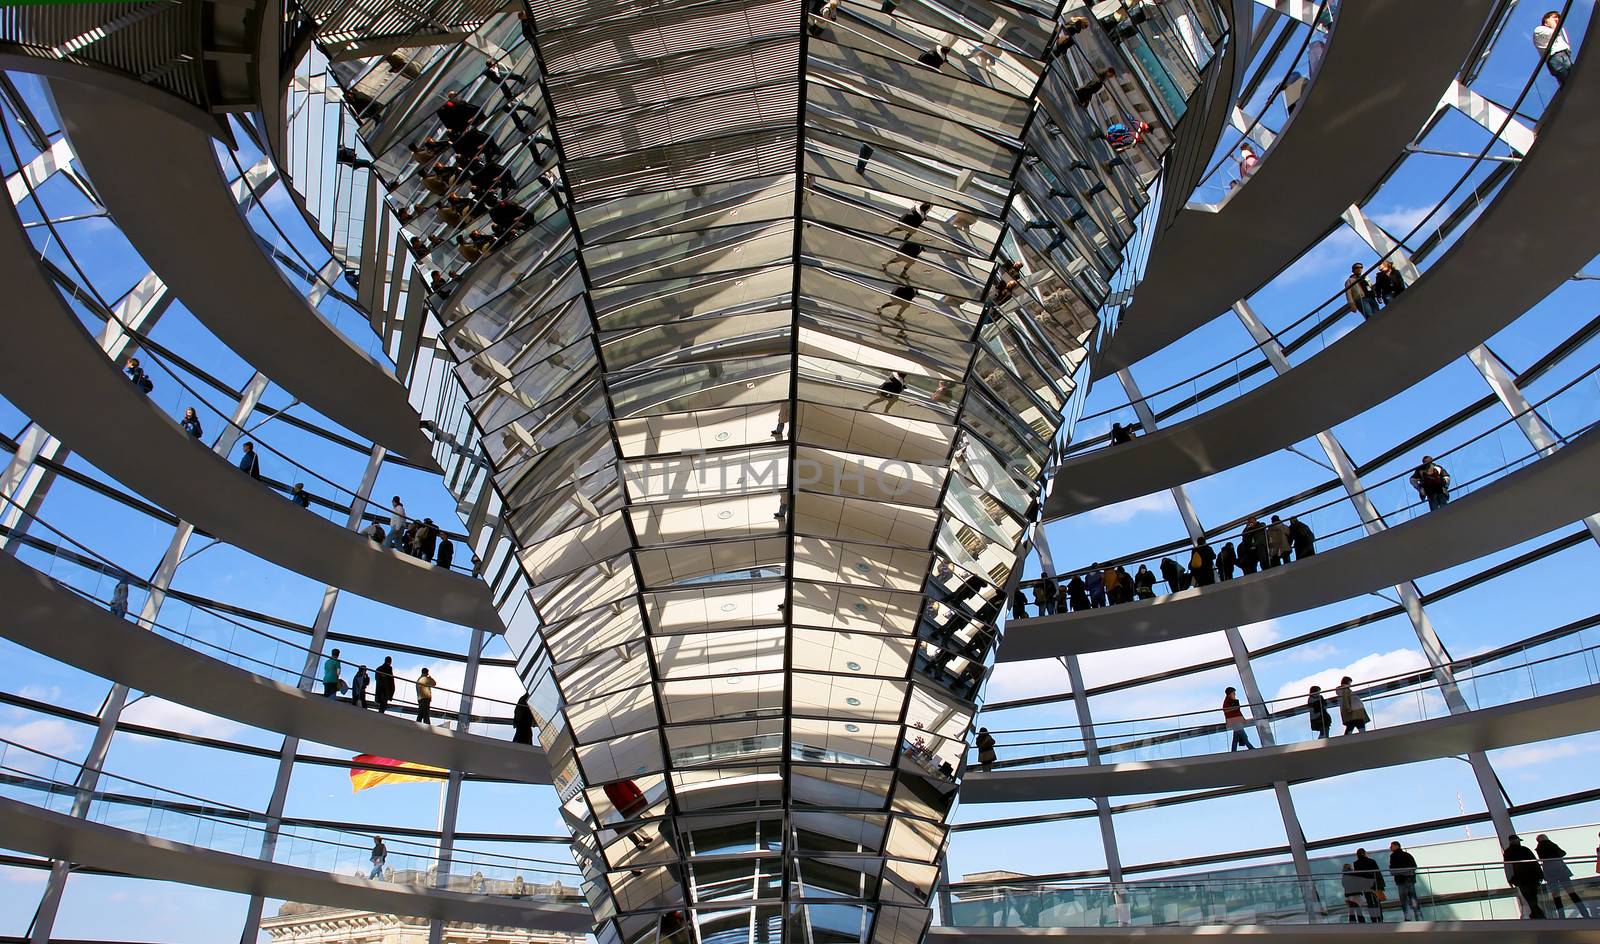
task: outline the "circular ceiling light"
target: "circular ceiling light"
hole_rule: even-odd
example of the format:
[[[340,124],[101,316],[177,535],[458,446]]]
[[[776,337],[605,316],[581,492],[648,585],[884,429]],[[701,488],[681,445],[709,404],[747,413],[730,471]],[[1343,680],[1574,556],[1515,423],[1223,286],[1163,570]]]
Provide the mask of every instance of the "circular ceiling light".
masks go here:
[[[852,733],[856,733],[860,731],[859,725],[851,724],[845,724],[845,731]]]
[[[847,668],[852,671],[861,671],[861,665],[857,662],[851,661],[847,663]]]
[[[860,706],[861,702],[858,698],[852,697],[846,697],[846,703],[851,706]]]
[[[718,432],[714,437],[716,441],[722,442],[726,441],[730,438],[730,434],[726,431]]]
[[[724,510],[718,513],[717,517],[722,520],[730,520],[733,516],[733,512],[730,510]]]
[[[721,608],[723,612],[732,612],[737,609],[737,605],[733,603],[724,603]]]

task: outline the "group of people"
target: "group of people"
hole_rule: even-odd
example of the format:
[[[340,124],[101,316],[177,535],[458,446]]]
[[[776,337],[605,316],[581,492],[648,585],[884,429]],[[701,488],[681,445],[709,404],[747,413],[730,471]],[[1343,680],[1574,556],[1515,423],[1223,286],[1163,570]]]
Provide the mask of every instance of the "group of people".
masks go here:
[[[516,174],[506,166],[502,148],[488,128],[496,114],[507,114],[536,153],[539,142],[549,143],[525,126],[519,113],[529,109],[517,99],[529,87],[523,77],[488,64],[482,74],[506,97],[499,110],[487,109],[462,97],[459,90],[447,90],[444,101],[433,111],[440,130],[408,146],[411,156],[419,166],[418,179],[424,191],[422,200],[397,212],[401,224],[408,224],[431,209],[444,228],[440,236],[409,236],[407,245],[418,259],[424,258],[453,233],[457,256],[468,265],[499,249],[529,229],[535,220],[535,209],[518,199],[521,186]],[[453,289],[454,276],[440,271],[432,272],[429,286],[446,298]],[[544,186],[553,193],[554,185],[547,179]]]
[[[1370,715],[1359,695],[1353,689],[1353,678],[1344,675],[1336,691],[1334,704],[1338,709],[1345,735],[1364,732],[1371,721]],[[1221,709],[1225,726],[1231,733],[1230,751],[1251,750],[1256,747],[1249,739],[1246,720],[1235,687],[1225,688]],[[1311,685],[1307,701],[1307,712],[1311,730],[1323,739],[1329,738],[1334,719],[1328,701],[1319,685]]]
[[[1406,285],[1403,275],[1389,259],[1383,259],[1371,279],[1367,278],[1365,266],[1361,263],[1352,264],[1351,273],[1344,282],[1344,294],[1351,311],[1368,318],[1375,317],[1380,309],[1386,307],[1406,290]]]
[[[1383,902],[1387,900],[1390,880],[1401,910],[1402,920],[1423,920],[1423,912],[1417,889],[1419,877],[1417,860],[1398,843],[1390,842],[1387,882],[1383,867],[1363,848],[1357,849],[1353,860],[1342,864],[1340,876],[1347,923],[1383,923]],[[1574,888],[1572,870],[1565,860],[1567,852],[1545,834],[1539,834],[1531,851],[1516,834],[1508,836],[1503,856],[1507,881],[1521,896],[1525,918],[1536,919],[1548,918],[1541,902],[1541,890],[1547,885],[1556,917],[1565,917],[1562,900],[1565,895],[1580,918],[1590,918],[1587,907]]]
[[[1237,548],[1231,540],[1217,552],[1203,536],[1195,541],[1188,555],[1187,566],[1167,556],[1158,563],[1160,578],[1143,562],[1133,574],[1121,565],[1103,566],[1096,561],[1087,571],[1073,574],[1064,584],[1049,575],[1031,585],[1032,601],[1039,616],[1117,605],[1156,597],[1156,583],[1165,583],[1170,593],[1233,579],[1236,571],[1246,575],[1316,555],[1316,536],[1311,527],[1294,515],[1286,522],[1274,514],[1266,524],[1253,515],[1247,517]],[[1028,601],[1020,585],[1011,599],[1011,618],[1026,619]]]
[[[400,497],[392,496],[389,531],[385,532],[381,524],[375,523],[366,531],[371,542],[393,549],[449,569],[453,565],[454,544],[427,516],[420,520],[409,518]]]
[[[348,690],[351,704],[363,710],[367,709],[369,688],[372,695],[372,707],[384,715],[394,700],[396,686],[392,657],[386,656],[375,672],[370,673],[366,665],[360,663],[348,685],[342,677],[345,664],[342,660],[340,649],[334,647],[324,661],[321,679],[323,696],[336,699]],[[437,683],[428,667],[424,667],[415,680],[415,720],[423,724],[432,724],[431,708]],[[523,694],[513,707],[513,743],[532,745],[534,721],[528,695]]]

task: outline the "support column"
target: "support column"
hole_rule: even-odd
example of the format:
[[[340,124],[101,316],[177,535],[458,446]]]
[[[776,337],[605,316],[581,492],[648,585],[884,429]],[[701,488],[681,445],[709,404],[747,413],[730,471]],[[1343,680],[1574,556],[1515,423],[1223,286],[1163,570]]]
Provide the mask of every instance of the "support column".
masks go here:
[[[1073,654],[1062,657],[1061,661],[1067,671],[1087,762],[1091,765],[1098,765],[1100,761],[1091,711],[1078,657]],[[1094,801],[1101,834],[1109,882],[1114,886],[1114,894],[1118,902],[1119,924],[1126,924],[1127,918],[1124,912],[1122,887],[1123,875],[1113,820],[1107,796],[1094,796]],[[1043,524],[1034,524],[1034,540],[1044,573],[1056,573],[1055,567]]]
[[[459,810],[462,776],[460,770],[450,770],[441,804],[439,822],[439,841],[435,887],[447,889],[451,876],[454,841]],[[481,627],[474,627],[470,638],[468,656],[464,673],[456,724],[457,733],[465,733],[469,730],[473,697],[477,682],[485,633]],[[433,918],[429,924],[428,944],[443,944],[445,925],[443,919]]]
[[[281,743],[273,790],[267,806],[265,827],[258,858],[264,861],[273,860],[282,823],[282,815],[300,739],[294,736],[285,736]],[[340,592],[338,587],[324,585],[323,598],[313,624],[308,649],[297,684],[302,689],[310,691],[317,676],[317,669]],[[351,505],[345,526],[352,530],[360,530],[365,510],[386,452],[383,447],[374,445]],[[241,944],[255,944],[259,936],[264,898],[258,894],[250,897],[241,933]]]
[[[1408,580],[1394,586],[1413,627],[1417,640],[1429,663],[1450,713],[1457,714],[1470,710],[1455,681],[1449,655],[1426,612],[1414,581]],[[1365,532],[1369,535],[1385,530],[1387,525],[1364,489],[1354,464],[1331,431],[1323,431],[1317,437],[1344,490],[1360,516]],[[1486,807],[1502,842],[1513,832],[1500,784],[1484,752],[1475,750],[1467,755]],[[1276,374],[1286,374],[1290,366],[1280,344],[1245,301],[1241,301],[1232,306],[1238,318],[1260,347]]]
[[[1250,662],[1249,652],[1237,627],[1227,627],[1223,631],[1262,747],[1274,743],[1270,716]],[[1280,781],[1272,784],[1286,838],[1297,874],[1308,877],[1310,868],[1305,838],[1287,783]],[[1134,408],[1142,427],[1148,432],[1157,429],[1157,420],[1127,368],[1117,371],[1117,377]],[[1184,486],[1178,485],[1170,490],[1191,541],[1204,537],[1204,531],[1192,502]],[[1302,883],[1302,895],[1308,919],[1314,923],[1321,910],[1314,887],[1309,881]]]

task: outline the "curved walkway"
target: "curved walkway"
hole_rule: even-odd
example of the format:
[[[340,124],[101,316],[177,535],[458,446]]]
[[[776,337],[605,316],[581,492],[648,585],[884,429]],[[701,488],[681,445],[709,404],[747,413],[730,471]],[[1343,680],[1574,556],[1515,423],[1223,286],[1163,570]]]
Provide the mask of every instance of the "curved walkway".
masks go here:
[[[372,359],[326,321],[278,269],[231,198],[218,166],[212,139],[165,112],[132,99],[68,81],[52,80],[50,85],[64,129],[98,193],[136,249],[193,314],[234,351],[296,397],[339,424],[415,462],[430,464],[430,447],[406,391],[385,366]],[[129,141],[162,141],[162,147],[129,147]]]
[[[310,578],[377,601],[450,622],[502,631],[487,583],[375,545],[366,536],[302,510],[196,442],[132,386],[87,333],[44,272],[10,202],[0,200],[0,273],[8,295],[3,315],[6,339],[17,353],[0,373],[0,390],[18,408],[51,431],[99,469],[215,537]]]
[[[273,898],[456,921],[556,931],[587,932],[591,927],[591,913],[586,906],[518,899],[372,881],[173,842],[41,809],[11,798],[0,798],[0,832],[6,848],[137,876]]]
[[[1567,944],[1600,944],[1600,920],[1577,919],[1557,921],[1494,920],[1450,922],[1392,922],[1377,924],[1279,925],[1202,925],[1183,927],[1029,928],[935,927],[928,933],[927,944],[1021,944],[1067,936],[1082,944],[1186,944],[1196,941],[1215,941],[1221,938],[1249,937],[1267,944],[1374,944],[1399,937],[1428,938],[1427,944]]]
[[[1224,312],[1235,301],[1247,297],[1340,222],[1340,215],[1376,184],[1428,120],[1486,22],[1495,0],[1371,0],[1342,5],[1324,61],[1293,119],[1253,175],[1218,211],[1190,210],[1180,213],[1165,235],[1103,355],[1104,371],[1111,372],[1139,361]],[[1399,21],[1413,25],[1413,29],[1394,29]]]
[[[212,658],[111,613],[71,592],[11,556],[0,554],[0,598],[7,601],[7,617],[0,621],[0,636],[61,662],[167,700],[248,725],[320,743],[468,772],[534,784],[551,784],[551,775],[543,748],[524,746],[435,726],[421,726],[401,714],[381,714],[292,687]]]
[[[1548,111],[1537,142],[1498,195],[1460,239],[1397,300],[1323,351],[1270,381],[1192,419],[1137,437],[1128,443],[1069,458],[1058,467],[1045,509],[1046,519],[1059,518],[1203,478],[1323,432],[1421,382],[1509,324],[1564,283],[1600,251],[1600,186],[1593,183],[1592,155],[1600,151],[1600,69],[1581,59]]]
[[[961,797],[967,803],[990,803],[1141,794],[1315,779],[1570,736],[1600,728],[1600,687],[1588,687],[1352,735],[1169,760],[983,772],[970,770],[963,779]]]
[[[1163,181],[1157,231],[1150,253],[1155,256],[1172,223],[1186,206],[1189,196],[1200,183],[1231,115],[1237,92],[1242,87],[1251,62],[1248,52],[1251,42],[1253,11],[1257,0],[1232,0],[1222,6],[1229,24],[1229,38],[1226,46],[1208,67],[1204,96],[1193,100],[1173,130],[1174,144],[1166,160],[1167,176]]]
[[[1599,511],[1600,428],[1580,435],[1570,445],[1490,483],[1437,510],[1291,564],[1142,601],[1101,608],[1007,622],[997,655],[998,662],[1011,662],[1113,649],[1192,636],[1314,608],[1455,566],[1527,540]]]

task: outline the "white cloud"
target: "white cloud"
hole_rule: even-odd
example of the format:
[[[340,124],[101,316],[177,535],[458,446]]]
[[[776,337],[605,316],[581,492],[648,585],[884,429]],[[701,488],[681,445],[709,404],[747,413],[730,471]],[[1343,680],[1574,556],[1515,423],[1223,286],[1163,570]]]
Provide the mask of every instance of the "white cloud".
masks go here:
[[[1425,205],[1403,206],[1380,213],[1372,214],[1369,218],[1397,239],[1404,237],[1431,215],[1436,207]]]
[[[63,720],[46,718],[29,721],[18,724],[0,726],[0,738],[42,752],[65,756],[83,743],[81,736],[82,729]]]
[[[1556,744],[1535,744],[1513,747],[1497,753],[1493,761],[1495,768],[1504,770],[1543,765],[1553,761],[1572,757],[1591,752],[1596,749],[1594,745],[1583,745],[1572,743],[1558,743]]]
[[[129,704],[123,714],[124,720],[138,724],[201,737],[228,738],[242,730],[242,726],[233,721],[203,712],[196,709],[147,695]]]
[[[997,664],[993,671],[987,684],[985,699],[991,702],[1062,693],[1071,687],[1065,667],[1054,658]]]
[[[42,686],[30,684],[22,687],[19,693],[21,697],[41,702],[54,704],[60,701],[62,691],[59,686]]]
[[[1087,514],[1088,519],[1098,524],[1122,524],[1141,514],[1162,512],[1173,509],[1172,501],[1167,492],[1157,492],[1151,494],[1095,509]]]
[[[1275,699],[1303,697],[1312,685],[1319,685],[1327,693],[1338,687],[1341,677],[1350,676],[1358,688],[1365,682],[1427,668],[1428,662],[1420,649],[1402,648],[1383,653],[1370,653],[1343,667],[1329,667],[1307,676],[1286,682],[1278,688]]]

